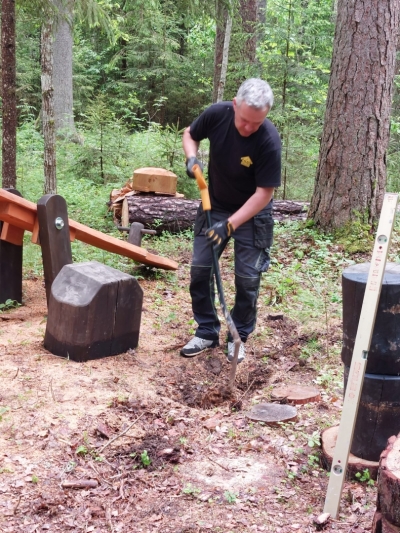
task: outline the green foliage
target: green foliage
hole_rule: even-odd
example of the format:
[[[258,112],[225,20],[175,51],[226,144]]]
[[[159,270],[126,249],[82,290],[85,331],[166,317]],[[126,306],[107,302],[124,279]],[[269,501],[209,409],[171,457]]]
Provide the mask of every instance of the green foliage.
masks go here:
[[[17,300],[7,299],[4,303],[0,303],[0,313],[20,306],[21,304],[16,301]]]
[[[374,485],[374,481],[371,477],[370,474],[369,469],[366,469],[361,472],[357,472],[355,475],[356,479],[362,483],[364,483],[370,486],[372,486]]]
[[[354,221],[350,221],[340,228],[334,231],[334,237],[337,243],[341,244],[347,252],[351,253],[364,252],[372,251],[374,237],[373,236],[370,225],[362,221],[360,216],[357,216]]]
[[[185,494],[193,496],[195,496],[201,492],[201,490],[195,487],[190,483],[189,483],[182,489],[182,493]]]
[[[151,464],[151,460],[148,454],[147,450],[144,450],[141,454],[140,456],[143,467],[147,467],[148,466]]]

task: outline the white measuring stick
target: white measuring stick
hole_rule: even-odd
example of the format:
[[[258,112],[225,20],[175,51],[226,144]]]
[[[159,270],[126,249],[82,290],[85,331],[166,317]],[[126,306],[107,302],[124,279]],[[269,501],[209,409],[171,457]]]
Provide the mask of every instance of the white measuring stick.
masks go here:
[[[361,311],[344,400],[341,419],[332,464],[324,508],[324,513],[329,513],[335,519],[339,508],[343,485],[346,475],[348,461],[365,372],[367,361],[381,290],[383,277],[395,218],[398,199],[398,194],[385,194],[376,237]]]

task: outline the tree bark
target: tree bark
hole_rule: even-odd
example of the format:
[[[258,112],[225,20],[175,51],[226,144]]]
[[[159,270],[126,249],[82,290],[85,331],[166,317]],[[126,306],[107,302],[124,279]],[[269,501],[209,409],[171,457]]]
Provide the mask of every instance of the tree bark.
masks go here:
[[[213,93],[213,103],[217,102],[219,85],[221,78],[221,73],[223,58],[224,45],[228,12],[221,0],[216,0],[216,34],[215,38],[214,61]]]
[[[58,9],[53,46],[53,76],[54,96],[55,126],[57,133],[62,132],[72,136],[76,135],[73,111],[73,38],[72,33],[73,1],[52,0]]]
[[[376,220],[382,205],[386,182],[386,151],[389,139],[390,113],[393,85],[400,6],[398,0],[339,0],[330,80],[324,126],[314,192],[308,216],[324,229],[338,228],[355,219],[371,223]]]
[[[232,17],[228,14],[226,22],[225,31],[223,50],[222,62],[221,66],[220,79],[218,84],[217,95],[217,103],[223,100],[224,91],[225,87],[227,71],[229,52],[230,41],[232,26]]]
[[[53,36],[53,22],[47,22],[42,25],[41,42],[41,77],[42,99],[42,117],[44,144],[44,180],[45,178],[44,188],[45,194],[56,194],[57,190],[56,179],[56,141],[55,128],[54,105],[53,76],[53,56],[52,52]]]
[[[243,30],[247,36],[245,43],[244,49],[242,52],[244,61],[251,67],[256,64],[256,56],[257,36],[256,27],[258,15],[258,4],[257,0],[240,0],[240,14],[242,21],[242,26]],[[264,17],[265,19],[265,12]]]
[[[123,201],[122,210],[122,214],[115,210],[115,217],[121,219],[121,225],[127,227],[134,222],[142,223],[147,229],[155,229],[159,232],[164,231],[168,231],[172,233],[177,233],[193,227],[200,200],[192,200],[170,197],[140,194],[140,195],[127,196]],[[275,220],[298,220],[305,219],[306,215],[306,207],[304,203],[288,201],[274,201],[274,207],[273,216]]]
[[[1,17],[1,39],[2,61],[2,123],[3,127],[2,136],[2,188],[16,188],[16,141],[17,119],[16,90],[16,66],[15,25],[15,0],[2,0]]]

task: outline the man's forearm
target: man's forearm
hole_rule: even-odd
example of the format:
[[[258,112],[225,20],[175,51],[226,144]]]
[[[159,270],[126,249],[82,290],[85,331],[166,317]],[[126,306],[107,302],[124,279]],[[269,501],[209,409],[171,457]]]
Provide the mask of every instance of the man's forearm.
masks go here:
[[[186,158],[195,157],[197,157],[198,148],[200,143],[196,141],[193,140],[190,134],[190,127],[189,127],[187,128],[186,128],[183,134],[182,140],[182,144],[183,148]]]
[[[266,188],[258,187],[255,192],[242,207],[231,216],[228,219],[231,223],[234,229],[236,229],[241,225],[252,218],[266,206],[267,206],[273,196],[274,188]]]

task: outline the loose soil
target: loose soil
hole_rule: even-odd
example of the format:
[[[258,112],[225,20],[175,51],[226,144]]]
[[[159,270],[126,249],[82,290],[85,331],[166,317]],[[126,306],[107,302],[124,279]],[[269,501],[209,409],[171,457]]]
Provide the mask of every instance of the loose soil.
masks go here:
[[[241,532],[309,533],[317,530],[314,520],[322,513],[328,481],[327,472],[321,464],[318,447],[309,447],[308,441],[324,429],[340,422],[341,390],[321,389],[321,401],[297,406],[297,420],[291,423],[272,426],[250,420],[245,413],[256,403],[269,402],[273,387],[279,385],[315,385],[316,369],[298,356],[308,339],[300,325],[285,316],[269,314],[274,309],[260,310],[257,330],[248,342],[246,360],[238,368],[234,394],[227,388],[230,368],[221,346],[192,359],[180,358],[179,350],[191,336],[191,308],[188,292],[189,269],[187,258],[175,258],[181,262],[174,287],[155,274],[139,281],[144,291],[144,300],[139,348],[114,357],[81,363],[61,359],[47,352],[43,346],[47,310],[43,279],[24,280],[24,306],[0,315],[0,531],[5,532],[164,532],[168,533]],[[325,525],[325,531],[359,533],[371,530],[376,497],[375,487],[349,479],[345,483],[339,516]],[[341,337],[341,325],[332,319],[329,329],[329,343],[337,343]],[[63,483],[70,481],[81,483],[93,479],[95,487],[64,488]],[[223,276],[228,291],[232,285],[228,275]]]

